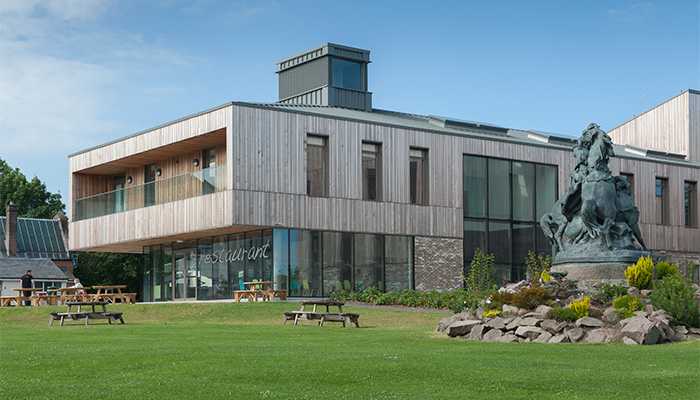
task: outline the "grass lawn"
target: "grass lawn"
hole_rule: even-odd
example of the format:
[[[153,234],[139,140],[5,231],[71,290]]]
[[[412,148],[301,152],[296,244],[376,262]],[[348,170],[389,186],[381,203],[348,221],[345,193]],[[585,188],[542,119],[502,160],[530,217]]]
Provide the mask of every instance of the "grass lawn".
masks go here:
[[[0,308],[0,399],[47,398],[119,398],[130,399],[165,398],[396,399],[457,399],[461,398],[544,399],[692,399],[700,393],[700,340],[653,346],[558,344],[501,344],[452,339],[434,332],[438,320],[448,314],[349,307],[343,310],[360,314],[360,328],[343,328],[336,322],[322,327],[281,325],[283,311],[298,310],[297,303],[262,303],[137,304],[108,306],[109,311],[123,311],[126,325],[111,326],[104,320],[91,321],[89,327],[78,321],[67,321],[63,327],[47,325],[50,311],[65,311],[65,307]]]

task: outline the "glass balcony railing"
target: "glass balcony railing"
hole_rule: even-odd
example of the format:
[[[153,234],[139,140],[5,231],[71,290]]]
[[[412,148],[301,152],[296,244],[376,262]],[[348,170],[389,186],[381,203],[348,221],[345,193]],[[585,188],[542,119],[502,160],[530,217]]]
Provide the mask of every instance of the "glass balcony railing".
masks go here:
[[[151,206],[171,202],[222,191],[226,189],[226,165],[219,166],[152,182],[113,191],[80,199],[74,202],[74,221],[78,221]]]

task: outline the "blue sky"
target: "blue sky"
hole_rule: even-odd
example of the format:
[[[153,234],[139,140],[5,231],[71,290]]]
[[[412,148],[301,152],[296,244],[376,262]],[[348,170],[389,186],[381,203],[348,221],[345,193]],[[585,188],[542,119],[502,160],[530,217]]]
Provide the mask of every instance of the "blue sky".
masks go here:
[[[329,41],[370,50],[369,85],[375,108],[488,122],[507,127],[538,130],[576,137],[592,121],[610,129],[688,89],[700,89],[700,0],[654,1],[443,1],[435,2],[391,1],[305,1],[53,0],[1,0],[0,5],[0,156],[30,178],[36,174],[52,192],[60,192],[67,203],[69,154],[232,101],[273,102],[277,100],[276,61]]]

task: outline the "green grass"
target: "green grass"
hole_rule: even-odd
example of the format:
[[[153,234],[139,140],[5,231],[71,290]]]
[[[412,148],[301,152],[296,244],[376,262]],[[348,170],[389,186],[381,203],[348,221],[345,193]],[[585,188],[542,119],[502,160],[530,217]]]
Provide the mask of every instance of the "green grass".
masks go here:
[[[298,310],[298,303],[273,303],[145,304],[109,306],[109,310],[123,310],[126,325],[111,326],[101,319],[86,327],[76,320],[48,327],[49,311],[63,311],[65,307],[0,308],[0,398],[121,398],[125,399],[170,398],[391,399],[446,399],[475,398],[530,399],[571,398],[588,399],[691,398],[700,392],[700,341],[648,346],[560,344],[500,344],[451,339],[434,331],[438,321],[447,314],[348,307],[343,310],[359,313],[361,329],[345,329],[335,322],[323,327],[281,325],[283,311]]]

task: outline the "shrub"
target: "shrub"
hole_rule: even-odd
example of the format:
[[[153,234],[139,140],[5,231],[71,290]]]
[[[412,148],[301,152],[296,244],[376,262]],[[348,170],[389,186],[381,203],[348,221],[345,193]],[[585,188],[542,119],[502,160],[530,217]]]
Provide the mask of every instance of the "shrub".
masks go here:
[[[613,301],[613,305],[616,309],[620,309],[629,310],[633,312],[635,311],[639,311],[644,309],[644,304],[636,297],[632,295],[626,295],[619,297]]]
[[[542,271],[542,273],[540,277],[543,282],[549,282],[551,280],[551,276],[548,274],[546,270],[544,271]]]
[[[695,299],[694,294],[695,290],[689,280],[670,277],[667,276],[662,280],[654,282],[654,286],[650,296],[651,301],[654,306],[660,309],[666,310],[669,315],[678,323],[688,326],[700,326],[700,319],[699,321],[700,309],[698,303]]]
[[[382,293],[378,288],[374,287],[368,287],[360,294],[359,295],[357,299],[358,300],[362,302],[368,302],[373,303],[376,298],[382,294]]]
[[[656,264],[657,275],[657,279],[661,280],[662,279],[667,276],[678,277],[678,265],[674,264],[670,264],[667,259],[666,261],[661,261]]]
[[[571,303],[569,308],[573,310],[577,314],[577,319],[589,315],[588,312],[590,305],[590,297],[586,297],[582,299]]]
[[[495,259],[493,254],[486,255],[478,248],[476,248],[474,256],[470,264],[468,273],[463,272],[462,275],[465,285],[466,290],[475,294],[484,295],[492,291],[495,285],[493,278],[493,274],[495,270]]]
[[[645,257],[641,256],[638,262],[628,267],[624,273],[629,285],[642,289],[649,288],[652,278],[654,266],[650,256]]]
[[[528,251],[527,257],[525,258],[526,270],[532,284],[535,285],[539,285],[539,280],[542,276],[543,272],[545,272],[549,270],[551,266],[551,255],[546,255],[542,252],[536,255],[533,251]]]
[[[489,317],[495,316],[499,316],[501,315],[501,311],[493,309],[493,310],[486,311],[483,316],[484,318]]]
[[[501,306],[505,304],[512,304],[515,293],[505,292],[496,292],[491,295],[490,299],[492,303],[496,303],[501,304]]]
[[[548,318],[554,319],[558,321],[571,322],[577,320],[579,317],[575,310],[568,307],[554,307],[548,314]]]
[[[605,304],[609,304],[616,298],[627,294],[627,288],[623,286],[619,285],[611,285],[603,283],[604,284],[599,285],[595,292],[593,293],[592,298],[600,301]]]
[[[620,317],[621,320],[633,317],[635,312],[631,310],[627,309],[614,309],[613,312],[617,313]]]
[[[512,301],[508,304],[521,308],[524,308],[530,310],[534,310],[538,306],[545,303],[549,298],[552,291],[542,287],[534,286],[530,288],[521,290],[513,295]]]

